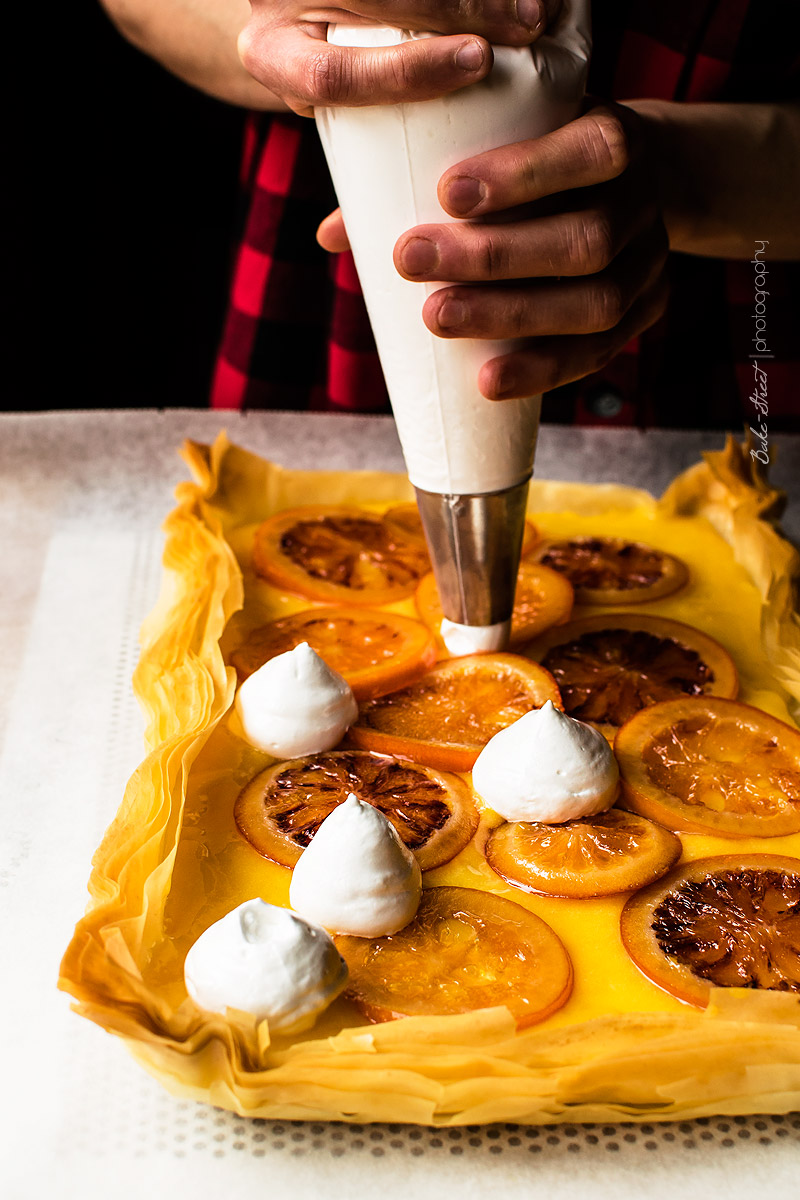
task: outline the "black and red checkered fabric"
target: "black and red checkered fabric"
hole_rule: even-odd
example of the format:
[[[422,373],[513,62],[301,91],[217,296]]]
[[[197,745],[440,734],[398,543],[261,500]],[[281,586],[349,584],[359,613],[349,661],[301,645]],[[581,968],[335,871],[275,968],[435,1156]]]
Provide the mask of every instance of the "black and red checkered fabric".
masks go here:
[[[336,202],[313,121],[289,115],[254,114],[249,118],[242,165],[243,211],[242,236],[233,271],[229,305],[212,387],[211,404],[217,408],[266,408],[386,412],[390,406],[351,254],[330,256],[316,245],[315,228]],[[754,289],[752,264],[672,255],[672,296],[667,314],[657,325],[629,344],[602,372],[547,394],[543,407],[544,419],[570,423],[705,428],[737,427],[752,420],[752,352]],[[590,94],[618,99],[652,98],[683,101],[779,101],[798,96],[798,0],[601,0],[595,4]],[[767,248],[770,294],[767,312],[770,349],[776,357],[768,363],[770,429],[800,429],[800,351],[797,338],[799,265],[770,262]]]

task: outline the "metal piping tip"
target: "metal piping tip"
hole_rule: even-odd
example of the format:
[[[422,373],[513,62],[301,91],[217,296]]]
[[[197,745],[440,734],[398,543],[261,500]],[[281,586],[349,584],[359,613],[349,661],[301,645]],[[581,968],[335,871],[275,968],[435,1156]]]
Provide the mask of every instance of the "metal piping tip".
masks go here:
[[[510,621],[523,536],[529,479],[504,491],[478,494],[437,494],[416,488],[417,503],[424,528],[444,614],[447,620],[460,626],[475,627],[497,626]]]

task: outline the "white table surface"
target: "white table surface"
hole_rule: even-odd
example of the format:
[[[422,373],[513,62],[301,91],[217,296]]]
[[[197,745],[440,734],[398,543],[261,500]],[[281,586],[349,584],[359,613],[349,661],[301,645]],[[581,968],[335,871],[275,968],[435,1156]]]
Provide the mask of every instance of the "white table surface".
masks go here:
[[[0,414],[0,928],[2,1060],[6,1083],[0,1101],[0,1194],[7,1200],[102,1196],[161,1199],[180,1191],[193,1198],[306,1198],[324,1190],[333,1197],[441,1197],[576,1198],[701,1196],[714,1187],[733,1200],[750,1200],[758,1188],[795,1195],[800,1159],[800,1114],[633,1126],[483,1127],[441,1132],[422,1128],[244,1120],[205,1105],[174,1099],[132,1061],[120,1042],[70,1012],[68,998],[55,991],[58,962],[85,903],[90,858],[120,801],[125,781],[141,755],[142,724],[130,688],[139,625],[156,598],[160,574],[161,522],[172,505],[172,489],[187,474],[176,449],[185,436],[208,441],[223,427],[234,441],[290,467],[403,469],[393,423],[387,418],[268,413],[243,416],[192,410]],[[580,430],[547,426],[542,429],[535,472],[539,477],[625,482],[657,492],[704,450],[722,446],[721,434]],[[771,477],[791,494],[784,527],[800,541],[800,436],[774,437],[778,458]]]

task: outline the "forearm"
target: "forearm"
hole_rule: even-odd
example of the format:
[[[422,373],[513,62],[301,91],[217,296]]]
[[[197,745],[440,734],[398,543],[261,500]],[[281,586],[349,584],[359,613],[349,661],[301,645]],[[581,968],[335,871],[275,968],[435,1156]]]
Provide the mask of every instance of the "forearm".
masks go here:
[[[647,121],[655,141],[655,159],[664,217],[672,249],[702,256],[749,260],[755,240],[767,240],[772,259],[800,259],[800,233],[797,215],[797,197],[800,193],[800,107],[792,104],[687,104],[648,100],[625,102]]]
[[[237,39],[251,12],[249,0],[100,0],[110,18],[125,38],[185,82],[212,96],[232,104],[253,109],[286,111],[286,105],[246,71],[238,56]]]

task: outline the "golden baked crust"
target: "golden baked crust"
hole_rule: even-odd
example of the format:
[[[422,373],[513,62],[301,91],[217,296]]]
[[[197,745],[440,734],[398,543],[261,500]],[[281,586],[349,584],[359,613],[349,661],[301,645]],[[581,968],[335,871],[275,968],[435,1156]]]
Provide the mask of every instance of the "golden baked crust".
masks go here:
[[[494,888],[545,916],[566,943],[576,965],[576,991],[566,1007],[541,1025],[518,1033],[507,1009],[368,1025],[342,1000],[298,1040],[270,1039],[268,1027],[201,1012],[186,996],[181,971],[186,948],[206,925],[250,894],[288,903],[288,870],[266,863],[230,835],[232,798],[256,769],[227,725],[237,677],[224,658],[255,624],[292,607],[253,575],[247,554],[254,525],[273,511],[311,500],[384,506],[410,499],[409,482],[398,475],[287,472],[229,444],[223,434],[211,448],[188,442],[184,453],[196,479],[177,488],[177,506],[166,522],[165,579],[160,601],[144,626],[134,689],[147,714],[147,756],[130,781],[123,804],[94,858],[89,907],[65,953],[59,985],[75,998],[77,1011],[124,1038],[135,1056],[171,1090],[252,1116],[457,1124],[513,1120],[534,1122],[671,1119],[709,1114],[790,1111],[800,1102],[800,997],[781,993],[717,989],[706,1012],[689,1009],[642,978],[621,950],[617,927],[621,897],[569,902],[512,893],[472,849],[426,877],[426,882]],[[633,488],[533,482],[529,507],[548,536],[573,535],[590,530],[648,541],[687,559],[694,580],[684,592],[646,606],[651,611],[696,624],[731,648],[744,680],[741,698],[789,721],[800,714],[800,625],[791,603],[800,560],[766,520],[779,507],[780,495],[750,474],[747,451],[733,443],[676,479],[660,502]],[[737,842],[735,847],[800,856],[800,836]],[[688,858],[731,849],[724,839],[692,836],[684,846]]]

